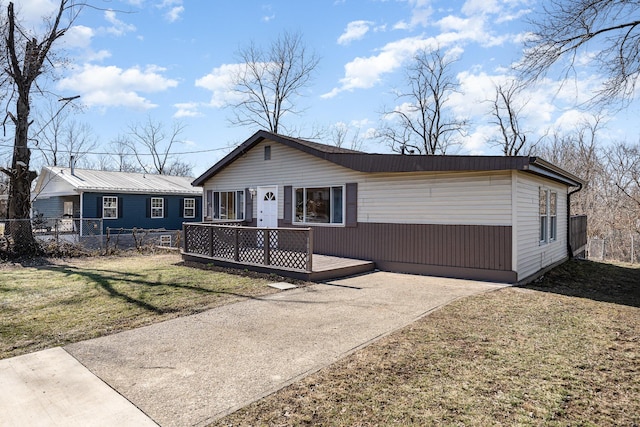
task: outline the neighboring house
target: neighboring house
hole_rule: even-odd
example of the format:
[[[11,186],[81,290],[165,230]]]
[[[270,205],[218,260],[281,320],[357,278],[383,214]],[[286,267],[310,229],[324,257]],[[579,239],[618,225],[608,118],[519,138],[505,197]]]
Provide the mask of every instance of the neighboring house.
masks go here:
[[[190,185],[192,178],[161,175],[65,168],[48,166],[43,168],[36,182],[32,195],[33,201],[32,206],[33,216],[40,215],[46,218],[102,219],[104,231],[107,227],[131,229],[135,228],[181,230],[183,222],[200,221],[202,205],[202,191]]]
[[[570,257],[568,204],[571,192],[579,191],[583,183],[580,179],[541,159],[532,157],[464,156],[430,156],[383,154],[369,154],[259,131],[195,180],[192,185],[204,187],[204,220],[242,220],[249,225],[265,227],[313,227],[313,249],[315,253],[374,261],[381,270],[511,282],[519,282]]]

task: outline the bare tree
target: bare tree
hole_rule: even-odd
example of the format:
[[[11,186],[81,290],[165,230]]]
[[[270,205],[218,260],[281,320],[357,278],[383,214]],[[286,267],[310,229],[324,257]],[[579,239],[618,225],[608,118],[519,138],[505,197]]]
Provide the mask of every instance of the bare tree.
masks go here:
[[[363,139],[360,135],[360,128],[351,129],[345,122],[339,122],[330,127],[330,137],[333,144],[337,147],[341,147],[348,148],[352,150],[361,150],[364,143]]]
[[[163,123],[155,121],[148,117],[146,123],[136,123],[129,126],[129,138],[127,141],[128,148],[132,151],[140,166],[145,173],[151,173],[168,175],[183,174],[190,175],[191,166],[178,158],[172,151],[176,144],[181,144],[180,136],[185,129],[185,125],[179,122],[174,122],[170,130],[167,131]]]
[[[443,154],[456,142],[456,137],[464,134],[468,121],[457,117],[447,109],[450,96],[458,89],[458,84],[452,72],[452,67],[456,60],[449,57],[437,48],[433,51],[421,50],[405,70],[407,89],[397,93],[398,106],[392,110],[383,112],[384,125],[378,130],[378,137],[388,143],[394,151],[402,153],[415,152],[428,155]]]
[[[77,162],[81,162],[85,159],[87,154],[98,147],[98,140],[91,127],[88,123],[71,120],[64,126],[63,151],[67,155],[66,161],[72,158]]]
[[[632,202],[634,210],[630,208],[625,211],[630,213],[640,207],[640,144],[630,144],[623,142],[619,142],[609,147],[605,152],[607,163],[611,172],[611,179],[615,186],[621,193],[622,199]],[[636,221],[638,217],[635,211],[633,216],[636,229],[640,229],[640,224]]]
[[[64,122],[68,114],[66,111],[58,111],[59,106],[50,102],[42,111],[38,116],[35,123],[38,129],[35,136],[32,139],[36,147],[40,152],[43,158],[45,165],[54,166],[59,166],[59,153],[62,147],[62,138]]]
[[[521,87],[516,80],[511,80],[506,83],[500,83],[495,85],[495,96],[491,103],[491,111],[492,123],[497,126],[500,132],[500,136],[495,138],[491,141],[493,145],[501,147],[503,154],[507,156],[529,155],[541,139],[540,138],[532,144],[529,140],[527,136],[533,133],[521,128],[521,116],[527,102],[521,102],[518,104],[521,93]]]
[[[533,29],[532,34],[525,43],[525,54],[520,65],[521,72],[529,79],[534,80],[545,75],[558,62],[564,79],[576,73],[575,68],[581,53],[589,53],[592,59],[607,78],[594,100],[606,103],[616,102],[621,99],[631,100],[635,95],[635,87],[640,75],[640,5],[639,1],[617,0],[551,0],[545,3],[544,10],[537,19],[532,20]]]
[[[98,140],[89,124],[70,119],[68,111],[60,110],[60,106],[55,104],[49,104],[48,108],[43,109],[44,114],[40,114],[36,122],[39,129],[33,137],[31,137],[42,156],[45,164],[51,166],[68,165],[72,156],[76,163],[86,158],[87,153],[95,149],[98,145]]]
[[[129,142],[126,136],[122,135],[118,135],[115,139],[111,141],[109,145],[112,159],[116,163],[115,170],[122,172],[143,172],[140,166],[129,160],[134,155],[132,150],[131,150]],[[101,169],[107,169],[108,161],[105,156],[101,160],[101,164],[104,165]]]
[[[3,27],[3,58],[6,62],[2,69],[3,84],[8,93],[6,116],[3,123],[11,122],[15,127],[14,146],[11,167],[0,170],[9,176],[10,184],[8,210],[8,219],[30,219],[30,185],[37,176],[36,172],[30,169],[31,151],[28,146],[29,138],[29,127],[32,123],[31,114],[31,96],[34,89],[39,90],[37,80],[52,68],[52,49],[57,40],[64,36],[80,10],[73,0],[60,0],[59,6],[53,16],[46,20],[47,27],[42,34],[37,34],[22,26],[20,20],[15,14],[13,1],[8,3],[7,10],[6,23]],[[33,253],[39,250],[32,233],[31,224],[27,221],[18,221],[9,228],[13,242],[12,251],[18,255]],[[65,12],[71,13],[68,19],[63,22]]]
[[[302,90],[310,84],[319,60],[315,53],[307,51],[301,33],[283,32],[266,50],[252,42],[236,54],[243,67],[234,77],[234,89],[240,100],[231,104],[233,115],[231,122],[236,125],[264,128],[274,133],[283,132],[287,130],[282,122],[283,116],[300,114],[303,110],[296,104],[297,99],[302,96]]]

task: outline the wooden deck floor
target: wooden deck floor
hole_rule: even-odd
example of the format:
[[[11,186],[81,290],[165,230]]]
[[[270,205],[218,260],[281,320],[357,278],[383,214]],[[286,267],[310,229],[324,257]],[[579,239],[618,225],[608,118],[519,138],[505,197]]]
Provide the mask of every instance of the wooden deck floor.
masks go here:
[[[235,262],[227,260],[209,257],[205,255],[193,254],[183,252],[182,256],[185,261],[190,261],[208,263],[224,267],[246,269],[266,273],[273,273],[302,280],[311,281],[320,281],[364,273],[375,270],[375,264],[371,261],[353,259],[316,254],[313,254],[311,272],[301,270],[247,263]]]

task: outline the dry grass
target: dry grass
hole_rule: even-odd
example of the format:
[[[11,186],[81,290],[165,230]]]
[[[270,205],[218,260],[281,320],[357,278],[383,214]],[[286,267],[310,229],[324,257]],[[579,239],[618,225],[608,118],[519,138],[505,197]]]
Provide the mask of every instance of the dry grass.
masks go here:
[[[485,426],[489,425],[562,426],[636,426],[640,424],[640,268],[585,262],[570,262],[548,274],[544,280],[524,288],[511,288],[458,301],[400,331],[385,338],[345,359],[219,421],[212,425],[274,425],[337,425],[348,426],[417,425]]]
[[[0,359],[104,335],[184,315],[196,313],[212,307],[273,292],[265,279],[183,266],[179,254],[152,255],[135,255],[124,257],[103,257],[52,261],[47,265],[25,267],[5,264],[0,269]]]

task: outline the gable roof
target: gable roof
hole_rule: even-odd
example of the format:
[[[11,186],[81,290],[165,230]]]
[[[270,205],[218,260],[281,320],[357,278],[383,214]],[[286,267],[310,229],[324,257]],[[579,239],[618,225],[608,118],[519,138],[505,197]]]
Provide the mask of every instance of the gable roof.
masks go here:
[[[372,154],[303,140],[285,136],[262,130],[257,132],[192,182],[193,186],[201,186],[209,179],[214,176],[259,143],[266,140],[282,144],[336,164],[356,171],[368,173],[383,172],[391,173],[395,172],[472,171],[517,170],[526,171],[564,183],[569,186],[579,186],[585,183],[581,179],[538,157],[520,156],[486,156],[440,155],[430,156],[424,155]]]
[[[61,179],[77,192],[104,192],[150,194],[168,194],[201,195],[203,191],[190,185],[192,177],[185,177],[151,174],[94,170],[74,168],[73,174],[71,168],[44,166],[36,185],[38,192],[46,192],[46,185],[54,178]]]

